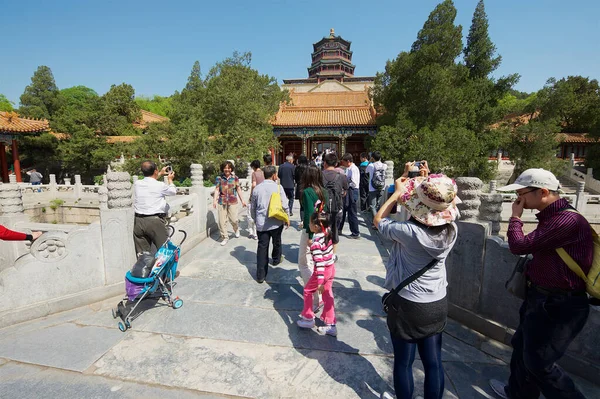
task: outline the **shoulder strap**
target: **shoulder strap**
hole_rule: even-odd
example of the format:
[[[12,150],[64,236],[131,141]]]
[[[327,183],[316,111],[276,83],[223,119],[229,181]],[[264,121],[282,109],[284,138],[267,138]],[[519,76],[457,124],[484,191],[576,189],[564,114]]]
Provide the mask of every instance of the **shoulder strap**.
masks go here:
[[[576,274],[585,281],[587,282],[587,277],[581,268],[575,260],[566,252],[564,248],[556,248],[555,250],[566,265]],[[558,212],[564,211],[576,213],[580,213],[578,211],[570,206],[562,209]],[[594,233],[593,229],[592,230]]]
[[[421,269],[404,280],[393,290],[390,293],[390,297],[396,294],[402,289],[420,277],[428,270],[438,263],[438,259],[433,259],[433,260]]]

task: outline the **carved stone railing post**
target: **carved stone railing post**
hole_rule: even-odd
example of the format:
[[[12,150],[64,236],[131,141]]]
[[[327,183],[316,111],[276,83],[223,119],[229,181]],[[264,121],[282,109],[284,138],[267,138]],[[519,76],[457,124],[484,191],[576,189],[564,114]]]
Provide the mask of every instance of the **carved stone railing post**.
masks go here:
[[[254,171],[250,165],[250,163],[248,163],[247,170],[247,178],[251,185],[251,183],[252,175]]]
[[[585,183],[585,181],[577,182],[576,196],[575,207],[581,214],[585,213],[587,202],[587,200],[585,192]]]
[[[387,168],[385,174],[385,184],[388,185],[393,185],[394,183],[394,162],[392,161],[384,161],[387,166]]]
[[[496,193],[497,187],[497,181],[495,180],[491,180],[489,183],[489,193],[492,194]]]
[[[458,206],[461,214],[460,221],[477,221],[479,214],[479,208],[481,204],[480,198],[481,190],[483,183],[479,178],[471,177],[458,177],[456,181],[458,189],[458,197],[463,201]]]
[[[82,194],[83,189],[81,179],[81,175],[75,175],[74,178],[75,179],[74,196],[76,200],[80,199]]]
[[[10,176],[9,174],[9,183],[12,184],[17,184],[17,176],[15,174],[11,174]]]
[[[502,210],[503,198],[501,194],[493,193],[487,194],[481,194],[480,197],[481,204],[479,210],[479,218],[484,221],[488,221],[491,222],[491,235],[498,235],[500,228],[501,216]]]
[[[206,234],[209,208],[208,209],[207,197],[210,189],[205,187],[204,188],[203,171],[203,166],[200,164],[191,164],[190,168],[192,185],[190,188],[190,193],[193,197],[193,210],[192,217],[194,217],[194,227],[197,229],[198,237],[202,235]]]
[[[17,214],[23,214],[24,209],[23,206],[22,194],[20,189],[18,185],[14,184],[4,184],[0,186],[0,214],[7,216]]]
[[[71,184],[71,179],[70,177],[66,177],[62,180],[64,180],[64,185],[66,186],[70,186]]]
[[[57,190],[56,174],[50,174],[49,177],[49,192],[52,194],[56,194]]]
[[[107,182],[107,204],[106,209],[101,209],[100,215],[101,225],[105,280],[106,285],[122,282],[124,274],[136,260],[133,242],[133,232],[134,214],[132,206],[132,187],[129,174],[125,172],[108,172],[106,176]]]

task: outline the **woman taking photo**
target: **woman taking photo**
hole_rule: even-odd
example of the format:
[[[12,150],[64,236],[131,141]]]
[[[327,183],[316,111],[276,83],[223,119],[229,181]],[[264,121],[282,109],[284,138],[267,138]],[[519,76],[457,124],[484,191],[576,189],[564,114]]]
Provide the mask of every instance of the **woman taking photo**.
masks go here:
[[[374,222],[383,236],[393,241],[393,245],[386,268],[385,288],[392,290],[414,274],[424,271],[422,275],[404,287],[386,303],[394,303],[388,310],[387,322],[394,350],[394,385],[397,398],[412,399],[414,387],[412,367],[417,349],[423,364],[425,375],[424,399],[442,399],[444,388],[444,374],[441,357],[442,333],[446,324],[448,309],[446,290],[447,283],[445,261],[456,241],[458,228],[454,222],[459,214],[456,203],[461,201],[456,197],[457,189],[454,181],[442,174],[429,175],[426,162],[421,165],[421,176],[409,179],[408,174],[414,164],[410,162],[405,165],[404,173],[395,183],[395,191],[376,214]],[[410,215],[410,219],[403,223],[387,218],[396,203],[405,207]]]
[[[310,250],[310,244],[313,234],[310,228],[310,219],[315,210],[327,204],[328,199],[326,190],[323,185],[323,179],[321,171],[318,167],[312,166],[308,166],[303,174],[301,183],[303,188],[302,192],[301,203],[304,209],[303,222],[303,227],[300,240],[298,258],[298,266],[305,286],[313,273],[314,265]],[[317,310],[322,306],[321,297],[316,291],[313,297],[314,308]]]
[[[243,207],[247,207],[243,199],[238,177],[232,174],[234,167],[232,161],[226,161],[222,163],[220,168],[222,173],[216,180],[216,185],[214,193],[213,207],[216,209],[218,204],[219,225],[221,244],[223,246],[227,244],[229,237],[227,229],[227,218],[230,221],[236,238],[240,237],[238,221],[238,195]]]

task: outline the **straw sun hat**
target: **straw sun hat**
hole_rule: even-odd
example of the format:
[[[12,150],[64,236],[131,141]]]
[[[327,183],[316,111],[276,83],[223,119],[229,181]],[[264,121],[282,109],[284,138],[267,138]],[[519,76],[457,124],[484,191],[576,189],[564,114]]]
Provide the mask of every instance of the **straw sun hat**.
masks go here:
[[[428,226],[441,226],[445,224],[451,223],[457,219],[460,214],[456,205],[461,202],[457,195],[457,187],[454,180],[442,174],[433,174],[425,178],[413,178],[408,180],[404,186],[404,191],[397,202],[406,207],[410,214],[418,221]]]

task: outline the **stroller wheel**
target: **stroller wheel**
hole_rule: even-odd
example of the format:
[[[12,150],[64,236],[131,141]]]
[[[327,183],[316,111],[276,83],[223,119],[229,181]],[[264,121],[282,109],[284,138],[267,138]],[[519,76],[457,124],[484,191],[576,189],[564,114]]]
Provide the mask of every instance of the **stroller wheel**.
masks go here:
[[[176,298],[173,302],[172,307],[173,305],[173,309],[179,309],[183,304],[183,300]]]
[[[122,322],[119,322],[118,325],[119,330],[123,332],[124,332],[128,329],[127,328]]]

